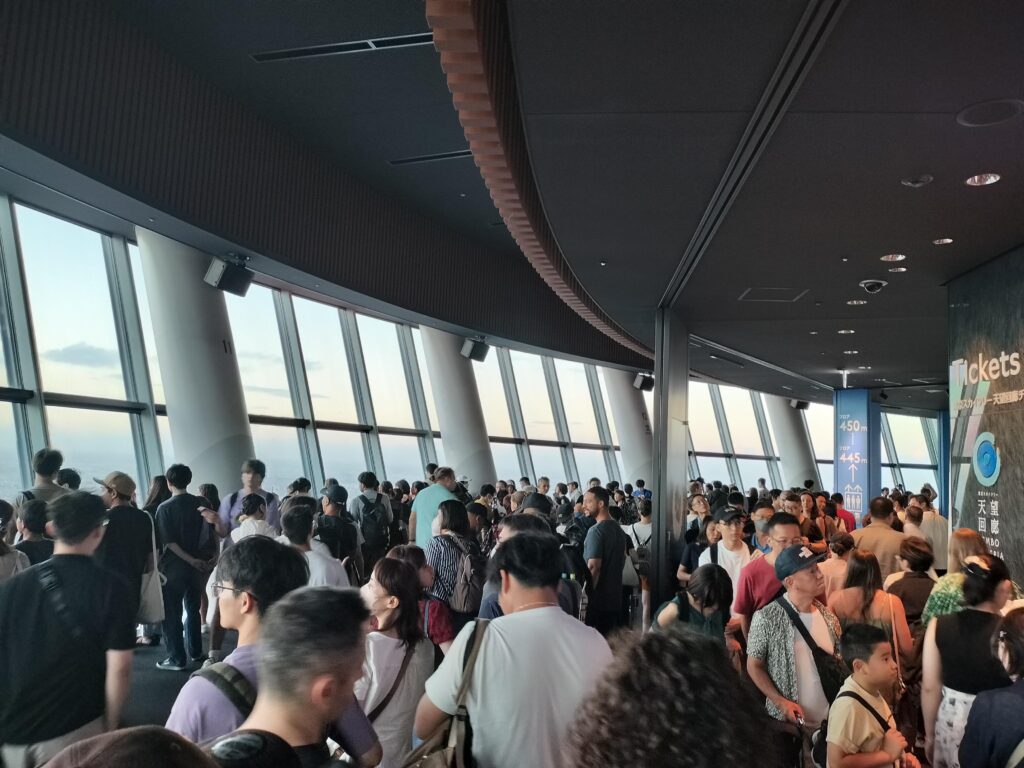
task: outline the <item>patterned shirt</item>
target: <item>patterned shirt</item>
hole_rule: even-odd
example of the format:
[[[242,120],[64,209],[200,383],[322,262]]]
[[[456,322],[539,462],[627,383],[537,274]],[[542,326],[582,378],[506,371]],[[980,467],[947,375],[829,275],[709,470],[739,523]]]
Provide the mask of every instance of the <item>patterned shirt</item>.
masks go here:
[[[433,586],[432,593],[438,599],[446,602],[451,598],[455,585],[458,571],[458,567],[462,554],[457,544],[453,541],[455,534],[435,535],[429,540],[425,549],[425,556],[427,563],[435,570],[435,581]],[[467,548],[476,549],[474,541],[460,537]]]
[[[754,613],[750,628],[747,651],[749,656],[765,662],[768,673],[780,694],[790,701],[798,701],[798,686],[795,647],[797,631],[783,607],[774,601]],[[834,647],[838,647],[838,642],[841,632],[839,621],[833,612],[816,599],[812,605],[820,612],[828,627]],[[766,699],[767,712],[780,721],[786,717],[775,704]]]

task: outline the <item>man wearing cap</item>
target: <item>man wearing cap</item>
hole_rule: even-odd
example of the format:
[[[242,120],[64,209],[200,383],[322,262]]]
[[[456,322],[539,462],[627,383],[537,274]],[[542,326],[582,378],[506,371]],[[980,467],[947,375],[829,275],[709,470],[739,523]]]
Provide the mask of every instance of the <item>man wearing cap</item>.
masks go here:
[[[748,635],[753,614],[778,597],[783,590],[783,586],[775,574],[774,565],[780,553],[792,545],[802,541],[798,519],[787,513],[778,513],[768,518],[765,529],[769,550],[765,556],[756,558],[741,570],[738,587],[734,594],[733,613],[739,620],[744,636]]]
[[[104,537],[107,511],[99,497],[83,492],[69,492],[50,502],[48,528],[55,539],[53,558],[17,575],[0,587],[0,740],[3,762],[10,768],[34,768],[42,765],[67,745],[117,727],[130,686],[139,584],[128,585],[119,575],[99,566],[92,556]]]
[[[103,479],[93,478],[100,488],[100,497],[108,510],[108,526],[102,541],[96,552],[96,558],[105,567],[122,575],[134,589],[132,613],[137,613],[141,591],[142,574],[154,568],[153,552],[154,522],[146,512],[137,508],[132,504],[136,489],[136,483],[125,472],[113,471]]]
[[[708,547],[700,556],[698,565],[716,564],[725,569],[729,575],[732,582],[734,595],[738,594],[741,570],[755,557],[756,549],[747,544],[743,538],[743,511],[726,505],[715,512],[714,519],[722,538],[719,542]]]
[[[765,696],[767,711],[776,719],[804,725],[810,734],[828,716],[829,704],[821,684],[811,649],[796,628],[783,604],[794,610],[813,641],[823,650],[832,654],[836,652],[841,631],[838,619],[826,606],[816,599],[824,590],[824,579],[818,565],[826,556],[800,544],[784,549],[775,560],[775,573],[787,593],[755,613],[751,623],[747,649],[748,656],[747,669],[752,681]]]
[[[362,584],[362,576],[365,572],[362,552],[363,538],[360,528],[350,515],[347,509],[348,492],[343,486],[333,483],[324,487],[320,492],[322,513],[316,519],[316,539],[328,547],[332,556],[343,561],[347,558],[351,558],[352,567],[349,573],[350,583]]]

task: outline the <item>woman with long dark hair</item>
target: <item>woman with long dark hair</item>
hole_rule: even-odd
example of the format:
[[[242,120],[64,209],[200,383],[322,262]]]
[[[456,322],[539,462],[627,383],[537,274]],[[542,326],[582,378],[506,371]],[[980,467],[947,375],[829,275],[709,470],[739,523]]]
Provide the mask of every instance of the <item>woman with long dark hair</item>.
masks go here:
[[[712,544],[716,543],[721,539],[721,535],[712,517],[708,515],[702,519],[695,541],[686,545],[677,573],[677,579],[684,587],[698,567],[700,555]]]
[[[899,598],[884,591],[880,567],[876,556],[867,550],[857,549],[849,554],[844,588],[832,593],[828,600],[828,608],[835,613],[844,629],[853,623],[874,625],[884,630],[893,646],[895,659],[897,647],[901,655],[908,657],[911,651],[913,642],[902,602]]]
[[[432,537],[425,547],[425,554],[427,562],[435,571],[434,595],[440,599],[447,601],[451,598],[455,588],[459,562],[465,552],[480,555],[479,547],[470,530],[468,514],[465,506],[456,499],[442,501],[438,509],[440,530],[439,534]],[[460,612],[452,609],[456,633],[471,619],[475,616],[475,612]]]
[[[433,645],[425,636],[421,627],[419,604],[421,589],[419,574],[413,566],[402,560],[386,557],[377,561],[369,581],[360,589],[375,628],[367,636],[362,678],[355,685],[356,698],[372,723],[383,748],[382,768],[396,768],[403,765],[411,750],[413,729],[416,709],[434,665]]]

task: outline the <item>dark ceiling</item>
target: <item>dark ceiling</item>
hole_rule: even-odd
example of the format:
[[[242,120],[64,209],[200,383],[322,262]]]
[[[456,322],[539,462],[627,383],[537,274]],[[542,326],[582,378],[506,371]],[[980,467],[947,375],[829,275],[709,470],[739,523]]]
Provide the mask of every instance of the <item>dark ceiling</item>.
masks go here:
[[[1024,241],[1024,117],[987,128],[959,126],[956,113],[981,101],[1024,97],[1024,14],[1018,4],[860,0],[848,3],[675,303],[694,334],[831,387],[841,386],[840,367],[850,369],[850,386],[926,385],[890,391],[889,403],[941,409],[945,403],[947,298],[944,283]],[[550,224],[575,272],[606,311],[641,341],[654,345],[654,313],[808,3],[648,2],[641,16],[631,4],[510,0],[510,19],[520,95],[533,166]],[[692,366],[709,376],[782,394],[827,400],[828,392],[736,355],[691,347]],[[785,288],[802,297],[793,303],[741,301],[749,288]],[[967,188],[965,178],[989,170],[1003,175],[992,187]],[[904,253],[906,273],[891,274],[880,256]],[[880,295],[868,296],[857,283],[876,278],[890,281]],[[933,175],[934,182],[917,190],[900,185],[901,178]],[[866,306],[847,306],[847,299],[869,299]],[[939,237],[952,237],[953,245],[934,246]]]

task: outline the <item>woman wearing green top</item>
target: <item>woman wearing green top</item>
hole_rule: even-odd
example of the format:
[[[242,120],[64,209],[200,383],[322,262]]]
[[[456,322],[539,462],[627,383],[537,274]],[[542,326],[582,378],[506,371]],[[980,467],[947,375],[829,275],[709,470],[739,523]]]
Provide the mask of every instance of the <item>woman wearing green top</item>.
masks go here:
[[[927,627],[931,619],[940,616],[960,612],[963,608],[963,590],[964,576],[963,571],[967,558],[987,555],[989,551],[984,539],[974,530],[962,528],[954,532],[950,540],[948,573],[940,578],[932,590],[921,617],[922,626]]]
[[[678,622],[684,622],[700,633],[714,638],[725,644],[725,627],[728,622],[733,598],[732,582],[725,568],[715,564],[707,564],[696,569],[690,578],[685,589],[680,591],[678,595],[660,608],[654,622],[653,629],[666,628]]]

